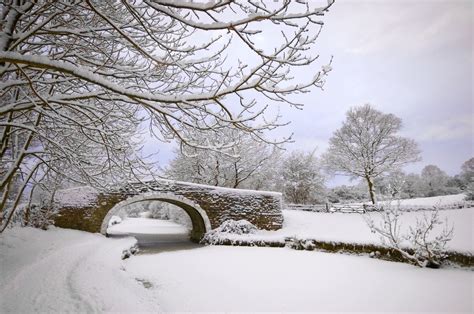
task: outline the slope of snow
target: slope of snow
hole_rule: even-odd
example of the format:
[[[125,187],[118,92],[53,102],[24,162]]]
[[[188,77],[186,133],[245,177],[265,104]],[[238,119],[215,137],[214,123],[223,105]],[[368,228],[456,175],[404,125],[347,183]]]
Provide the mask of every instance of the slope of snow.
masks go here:
[[[403,199],[399,201],[402,206],[407,206],[411,205],[416,206],[428,206],[445,205],[459,203],[463,202],[466,196],[463,194],[458,194],[454,195],[449,195],[430,197],[419,198],[409,199]]]
[[[156,312],[160,310],[153,298],[141,284],[123,270],[124,263],[121,259],[122,250],[128,248],[136,241],[132,238],[116,239],[108,239],[98,234],[56,228],[46,231],[29,228],[13,228],[0,235],[0,313],[31,313],[35,312],[50,313],[137,312]]]
[[[382,201],[378,203],[382,204],[386,204],[399,205],[403,208],[407,208],[412,207],[416,208],[419,207],[428,207],[440,206],[441,208],[444,206],[454,204],[459,204],[463,203],[466,196],[465,194],[457,194],[453,195],[448,195],[429,197],[416,198],[410,199],[406,199],[387,201]],[[356,204],[364,204],[362,203],[353,203]]]

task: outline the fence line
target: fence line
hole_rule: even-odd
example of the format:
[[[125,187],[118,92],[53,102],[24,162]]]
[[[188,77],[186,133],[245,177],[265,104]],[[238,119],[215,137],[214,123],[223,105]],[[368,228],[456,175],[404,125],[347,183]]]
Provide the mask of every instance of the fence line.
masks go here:
[[[373,211],[383,210],[384,203],[380,207],[370,204],[337,204],[327,203],[325,204],[286,204],[286,209],[293,210],[297,210],[315,212],[323,212],[332,213],[336,212],[345,213],[363,213]],[[401,204],[399,208],[403,211],[418,211],[437,210],[435,209],[444,210],[458,209],[465,208],[469,208],[474,207],[474,201],[463,201],[465,202],[460,202],[448,204],[428,205],[405,205]],[[395,201],[393,206],[398,206]]]
[[[375,206],[371,205],[363,204],[335,204],[327,203],[325,204],[286,204],[286,208],[292,210],[296,210],[316,212],[333,212],[352,213],[372,211],[378,210]]]

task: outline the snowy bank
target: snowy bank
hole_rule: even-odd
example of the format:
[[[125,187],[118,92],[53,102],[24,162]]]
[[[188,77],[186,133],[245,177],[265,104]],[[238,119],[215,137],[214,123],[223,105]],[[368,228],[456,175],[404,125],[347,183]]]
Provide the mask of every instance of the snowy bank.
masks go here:
[[[31,313],[35,312],[54,313],[127,312],[156,312],[160,310],[152,296],[147,295],[147,290],[134,278],[125,271],[125,263],[121,259],[122,251],[137,242],[133,238],[109,239],[101,235],[78,231],[56,228],[46,231],[30,228],[13,228],[0,235],[0,263],[1,267],[0,286],[0,313]]]

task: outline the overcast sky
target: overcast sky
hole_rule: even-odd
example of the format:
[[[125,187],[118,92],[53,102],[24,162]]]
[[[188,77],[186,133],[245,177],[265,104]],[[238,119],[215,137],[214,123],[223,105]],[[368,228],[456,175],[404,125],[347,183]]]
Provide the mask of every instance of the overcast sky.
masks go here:
[[[277,131],[276,135],[294,133],[295,142],[287,148],[311,150],[317,147],[321,154],[327,147],[328,139],[335,130],[341,126],[346,111],[352,106],[369,103],[384,112],[395,114],[403,120],[402,135],[415,139],[420,145],[423,160],[406,168],[411,172],[419,172],[426,164],[435,164],[451,175],[459,173],[462,162],[474,156],[473,141],[473,6],[472,1],[337,1],[323,19],[325,24],[316,46],[322,64],[333,56],[333,70],[327,79],[324,92],[317,89],[296,99],[305,104],[304,111],[281,108],[284,120],[291,120],[292,124]],[[160,145],[160,159],[164,164],[172,156],[170,148]],[[345,179],[335,178],[329,185],[344,183]],[[315,73],[308,73],[309,78]]]

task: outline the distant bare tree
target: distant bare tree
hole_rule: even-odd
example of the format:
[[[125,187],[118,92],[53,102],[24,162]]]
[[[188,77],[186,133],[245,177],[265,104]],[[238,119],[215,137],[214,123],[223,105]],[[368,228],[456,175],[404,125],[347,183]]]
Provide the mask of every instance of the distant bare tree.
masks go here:
[[[474,157],[473,157],[463,163],[461,167],[461,171],[460,176],[467,182],[474,182]]]
[[[446,185],[450,177],[436,165],[428,165],[423,168],[421,173],[422,187],[425,196],[431,197],[432,196],[442,195],[445,194],[444,190],[446,189]]]
[[[466,161],[465,161],[461,167],[461,172],[459,176],[462,183],[465,187],[466,200],[474,200],[474,157]]]
[[[181,143],[180,149],[176,151],[176,156],[165,171],[165,175],[172,179],[204,184],[234,188],[246,188],[257,189],[261,187],[261,177],[265,176],[270,163],[278,152],[278,147],[252,138],[249,134],[235,129],[223,128],[218,130],[196,131],[186,137],[193,138],[194,143],[199,143],[203,146],[212,146],[216,149],[203,149]]]
[[[424,196],[423,191],[423,184],[421,179],[419,175],[418,174],[410,173],[405,176],[403,191],[405,194],[407,198],[412,198],[417,197]]]
[[[374,184],[379,192],[388,196],[391,198],[399,198],[403,197],[402,193],[405,187],[406,183],[406,174],[402,171],[398,169],[388,172],[387,174],[378,178],[374,180]]]
[[[374,178],[400,167],[408,163],[420,160],[418,146],[413,140],[401,137],[395,134],[400,130],[402,124],[401,119],[392,114],[385,114],[376,110],[371,105],[367,104],[363,106],[351,108],[346,115],[346,119],[341,128],[334,133],[330,140],[329,148],[324,158],[327,168],[332,172],[362,178],[367,181],[370,198],[373,204],[377,204],[374,188]]]
[[[298,204],[308,204],[323,200],[325,196],[325,188],[324,184],[325,178],[321,172],[321,164],[318,158],[316,157],[315,152],[294,151],[288,154],[284,159],[281,166],[280,176],[282,191],[287,202]]]
[[[146,121],[156,138],[167,141],[176,138],[190,146],[200,146],[185,135],[189,129],[206,130],[224,126],[236,128],[263,140],[263,132],[279,125],[275,118],[260,118],[267,106],[256,101],[256,93],[264,99],[299,106],[288,98],[290,94],[309,91],[311,87],[322,88],[330,64],[312,70],[315,75],[306,82],[295,82],[294,68],[311,65],[318,57],[308,50],[314,45],[323,24],[319,19],[332,4],[331,0],[318,7],[299,1],[264,2],[223,0],[199,3],[190,1],[122,1],[72,0],[44,1],[13,0],[1,2],[0,59],[0,226],[2,232],[27,188],[49,171],[83,183],[104,186],[104,177],[116,182],[136,177],[144,165],[133,142],[134,133]],[[272,34],[268,47],[258,40],[259,36]],[[240,53],[229,53],[238,48]],[[217,122],[209,125],[210,118]]]

